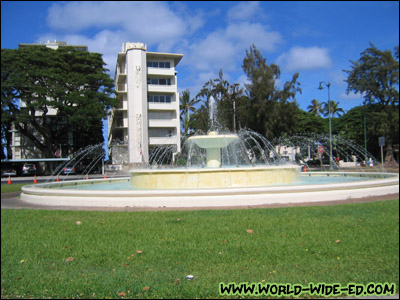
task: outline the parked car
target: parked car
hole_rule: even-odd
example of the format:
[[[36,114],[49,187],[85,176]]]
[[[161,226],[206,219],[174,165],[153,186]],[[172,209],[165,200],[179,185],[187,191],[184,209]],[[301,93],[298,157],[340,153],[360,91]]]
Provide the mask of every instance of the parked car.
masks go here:
[[[32,163],[25,163],[22,168],[22,175],[36,175],[36,165]]]
[[[13,168],[5,168],[7,169],[2,169],[1,174],[2,177],[15,176],[17,176],[17,171]]]
[[[75,167],[71,166],[67,166],[63,168],[61,172],[62,175],[74,175],[76,174],[76,170]]]
[[[308,160],[306,163],[307,165],[311,167],[314,166],[318,167],[321,166],[321,162],[323,166],[324,165],[328,165],[330,164],[329,157],[324,156],[324,157],[321,158],[323,159],[316,159]]]

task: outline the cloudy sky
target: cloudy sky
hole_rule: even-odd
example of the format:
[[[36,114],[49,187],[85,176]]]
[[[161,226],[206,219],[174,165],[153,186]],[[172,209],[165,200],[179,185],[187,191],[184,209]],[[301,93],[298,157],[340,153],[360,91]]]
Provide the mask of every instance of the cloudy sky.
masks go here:
[[[243,84],[247,79],[241,67],[246,50],[254,43],[269,63],[279,64],[281,71],[280,85],[290,79],[295,72],[299,72],[299,79],[303,93],[297,96],[297,102],[305,111],[313,98],[326,102],[328,97],[327,90],[317,90],[320,81],[331,82],[331,99],[340,102],[340,107],[347,110],[363,102],[359,95],[347,95],[344,69],[350,69],[350,60],[357,60],[370,42],[380,49],[393,50],[399,43],[399,3],[392,1],[299,2],[274,1],[252,2],[220,1],[139,2],[133,1],[91,2],[59,1],[1,1],[1,48],[18,48],[19,43],[45,42],[49,40],[65,41],[69,44],[79,44],[88,45],[89,51],[102,53],[113,77],[117,56],[123,42],[142,42],[147,44],[149,51],[180,53],[184,56],[177,68],[179,91],[189,89],[194,97],[205,82],[218,76],[218,71],[222,69],[227,80],[232,84],[237,82]]]

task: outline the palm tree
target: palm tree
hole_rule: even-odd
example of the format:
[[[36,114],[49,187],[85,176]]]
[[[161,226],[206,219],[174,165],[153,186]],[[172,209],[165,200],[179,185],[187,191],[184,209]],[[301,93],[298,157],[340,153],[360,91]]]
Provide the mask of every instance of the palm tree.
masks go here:
[[[330,100],[330,112],[333,118],[336,114],[339,117],[343,115],[344,114],[344,110],[338,106],[340,102],[333,101],[335,100]],[[323,102],[322,104],[323,108],[322,109],[322,113],[325,115],[323,116],[327,116],[329,115],[328,110],[329,112],[329,105],[327,102]]]
[[[191,112],[193,112],[197,109],[193,106],[199,102],[200,102],[200,99],[193,99],[195,98],[190,99],[190,94],[189,90],[184,90],[186,91],[183,91],[180,97],[180,116],[182,120],[184,129],[185,136],[188,133],[191,121]]]
[[[313,99],[311,102],[312,104],[308,106],[308,112],[310,112],[316,116],[323,112],[323,103],[318,103],[320,102],[316,99]]]

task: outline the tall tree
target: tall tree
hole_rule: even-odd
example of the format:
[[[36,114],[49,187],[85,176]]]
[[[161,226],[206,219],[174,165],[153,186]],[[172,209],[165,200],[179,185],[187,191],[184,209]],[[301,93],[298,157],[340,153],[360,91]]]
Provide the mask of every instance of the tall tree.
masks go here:
[[[200,102],[200,99],[198,99],[190,98],[190,91],[188,90],[184,90],[186,91],[183,91],[180,97],[180,112],[181,120],[183,124],[184,132],[185,135],[187,135],[192,124],[192,113],[196,110],[195,105]]]
[[[321,106],[321,111],[325,117],[329,116],[329,112],[333,118],[335,115],[339,117],[343,115],[344,114],[344,110],[338,106],[340,102],[337,102],[333,100],[329,100],[329,104],[328,102],[323,102]],[[330,108],[330,113],[329,110],[329,106]]]
[[[2,49],[1,58],[2,119],[2,127],[8,122],[13,123],[18,131],[32,142],[45,157],[54,157],[56,151],[61,143],[68,139],[68,132],[74,131],[84,145],[78,146],[85,146],[89,143],[99,142],[103,141],[101,130],[102,126],[101,120],[106,117],[109,110],[117,104],[113,95],[113,81],[107,73],[101,54],[75,50],[71,47],[61,47],[56,50],[44,47],[30,47],[15,49]],[[3,115],[8,116],[3,124]]]
[[[254,44],[246,51],[246,56],[243,61],[242,67],[250,83],[246,85],[247,93],[250,100],[250,107],[253,117],[249,123],[250,128],[263,134],[270,140],[277,136],[292,134],[296,127],[297,105],[295,99],[296,93],[301,92],[300,84],[298,80],[299,73],[294,74],[291,81],[285,83],[283,89],[279,90],[275,83],[280,77],[280,69],[278,65],[272,63],[268,65],[265,59]]]
[[[399,93],[398,89],[399,83],[399,56],[398,45],[395,49],[395,56],[393,56],[392,51],[388,50],[383,51],[378,49],[371,43],[370,47],[363,51],[359,60],[355,61],[351,61],[351,70],[343,70],[349,75],[346,81],[348,84],[347,92],[353,92],[364,94],[365,103],[368,107],[374,105],[377,109],[376,113],[381,115],[380,123],[377,129],[382,135],[386,137],[386,162],[394,161],[393,150],[393,143],[399,143],[399,126],[398,122],[399,106]]]
[[[209,104],[208,102],[211,96],[216,100],[217,104],[217,120],[215,120],[217,124],[216,127],[219,129],[226,129],[234,131],[233,125],[234,111],[234,107],[236,104],[236,100],[238,105],[243,92],[243,89],[238,88],[239,84],[234,84],[232,85],[224,78],[222,68],[219,72],[218,78],[211,79],[204,84],[203,87],[196,97],[200,98],[202,97],[206,98],[204,102],[204,108],[200,111],[208,114],[209,110]],[[197,115],[196,118],[199,120],[204,118]],[[203,122],[196,122],[196,124],[202,124]]]
[[[313,99],[311,102],[311,104],[306,108],[308,108],[308,112],[312,113],[313,115],[317,116],[322,112],[323,108],[322,103],[320,103],[317,99]]]

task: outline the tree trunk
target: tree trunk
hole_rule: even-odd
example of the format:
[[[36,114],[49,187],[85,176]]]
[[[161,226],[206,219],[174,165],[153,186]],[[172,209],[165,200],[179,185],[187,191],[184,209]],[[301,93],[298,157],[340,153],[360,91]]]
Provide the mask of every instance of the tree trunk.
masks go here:
[[[395,159],[393,152],[393,146],[391,142],[389,142],[386,147],[386,155],[384,161],[385,165],[387,165],[392,166],[390,165],[398,166],[398,164]]]

